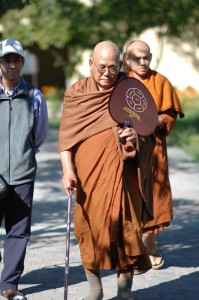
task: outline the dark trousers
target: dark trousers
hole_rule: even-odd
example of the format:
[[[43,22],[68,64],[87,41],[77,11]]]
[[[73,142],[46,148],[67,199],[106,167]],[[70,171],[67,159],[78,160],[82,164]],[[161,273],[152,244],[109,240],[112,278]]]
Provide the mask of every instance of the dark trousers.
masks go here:
[[[16,186],[10,186],[10,193],[9,195],[0,206],[0,225],[4,219],[5,228],[6,234],[4,244],[4,254],[3,259],[4,267],[2,271],[1,277],[0,288],[1,290],[12,289],[18,289],[18,283],[22,273],[24,269],[24,262],[26,251],[26,247],[30,237],[31,227],[31,217],[33,196],[34,186],[34,182],[30,182],[28,183]]]

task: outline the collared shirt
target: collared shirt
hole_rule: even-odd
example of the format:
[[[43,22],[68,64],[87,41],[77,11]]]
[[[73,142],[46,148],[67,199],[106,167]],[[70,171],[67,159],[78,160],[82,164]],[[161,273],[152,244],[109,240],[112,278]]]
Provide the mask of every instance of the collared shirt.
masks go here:
[[[42,92],[36,88],[34,88],[33,95],[34,115],[34,127],[35,145],[36,153],[39,152],[39,148],[44,142],[47,137],[48,131],[48,115],[46,101]],[[21,77],[19,81],[13,91],[9,92],[6,90],[0,80],[0,86],[4,91],[7,96],[11,99],[13,97],[21,82]]]

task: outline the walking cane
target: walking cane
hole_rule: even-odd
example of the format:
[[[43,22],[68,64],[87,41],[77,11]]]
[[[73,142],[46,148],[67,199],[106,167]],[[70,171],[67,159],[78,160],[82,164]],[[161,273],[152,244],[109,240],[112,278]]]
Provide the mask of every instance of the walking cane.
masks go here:
[[[64,300],[67,300],[68,293],[68,289],[69,271],[69,262],[70,244],[70,228],[71,224],[72,206],[72,189],[68,198],[68,202],[67,219],[67,227],[66,244],[66,249],[65,266],[65,277],[64,294]]]

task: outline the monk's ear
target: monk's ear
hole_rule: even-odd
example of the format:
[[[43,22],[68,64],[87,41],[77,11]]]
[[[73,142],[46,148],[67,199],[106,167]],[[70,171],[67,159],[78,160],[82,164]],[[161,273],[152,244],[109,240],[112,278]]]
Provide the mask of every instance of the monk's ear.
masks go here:
[[[123,55],[123,68],[124,68],[128,66],[129,66],[130,63],[129,58],[127,53],[126,51]]]
[[[125,52],[123,55],[123,61],[122,68],[123,72],[128,72],[129,68],[130,69],[129,65],[129,61],[127,53]]]
[[[128,57],[126,52],[124,52],[123,56],[123,60],[125,63]]]
[[[93,64],[93,59],[91,57],[89,60],[89,66],[91,67]]]
[[[150,53],[150,63],[152,59],[152,53]]]

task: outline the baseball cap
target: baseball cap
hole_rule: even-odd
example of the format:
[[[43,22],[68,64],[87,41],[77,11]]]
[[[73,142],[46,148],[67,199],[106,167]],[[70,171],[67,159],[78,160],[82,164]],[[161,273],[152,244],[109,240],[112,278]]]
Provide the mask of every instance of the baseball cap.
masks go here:
[[[18,54],[24,58],[24,51],[22,46],[20,42],[16,40],[9,38],[1,42],[0,43],[0,57],[2,57],[7,54],[12,53]]]

